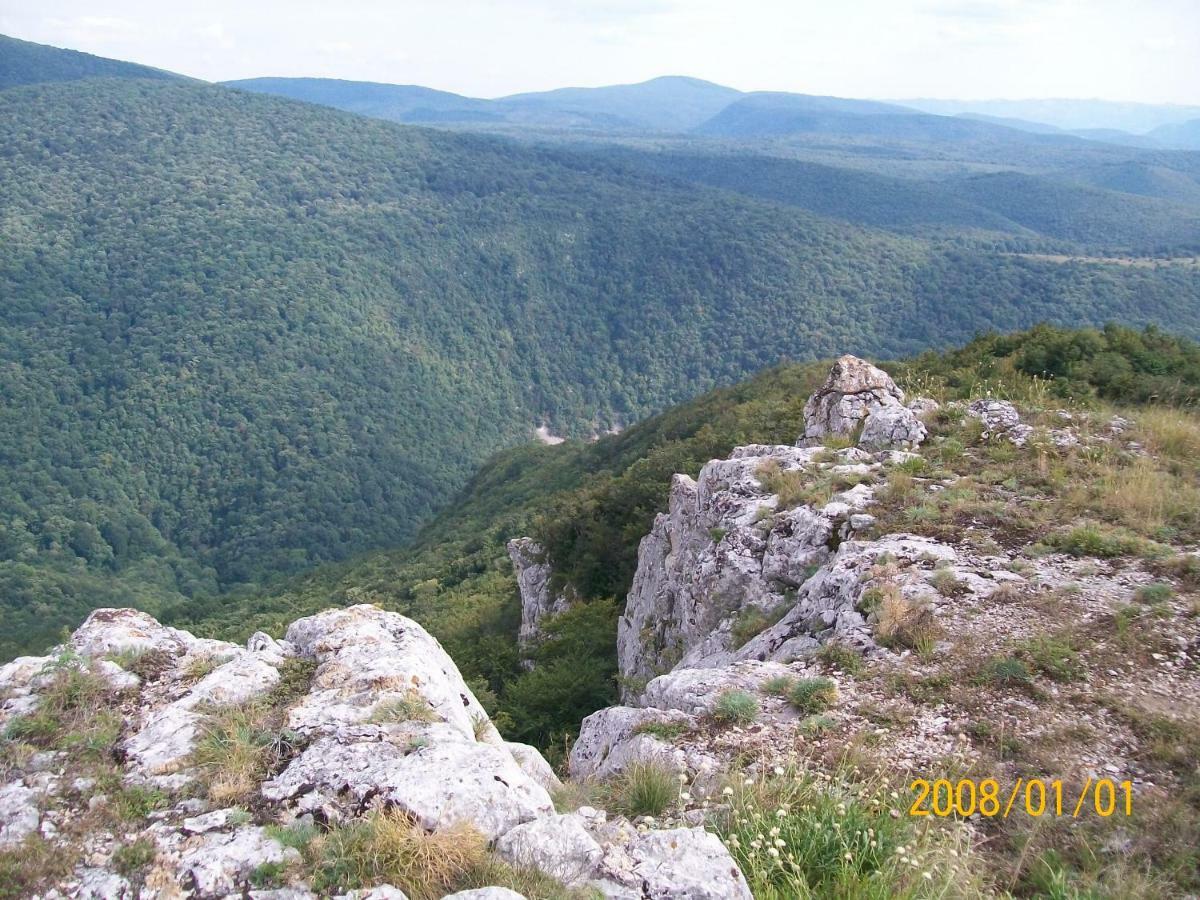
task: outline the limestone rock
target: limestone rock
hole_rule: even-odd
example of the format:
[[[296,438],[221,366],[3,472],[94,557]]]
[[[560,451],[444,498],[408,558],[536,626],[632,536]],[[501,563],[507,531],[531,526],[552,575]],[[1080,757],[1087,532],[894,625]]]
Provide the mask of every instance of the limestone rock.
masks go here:
[[[522,613],[518,639],[523,649],[527,650],[533,646],[541,636],[540,621],[548,616],[558,614],[568,609],[573,601],[573,593],[569,591],[551,592],[552,569],[543,547],[531,538],[521,537],[509,541],[506,546],[516,574],[522,605]]]
[[[334,900],[408,900],[407,895],[402,891],[390,885],[380,885],[367,889],[353,890],[338,896]]]
[[[695,713],[706,713],[718,696],[728,690],[757,692],[763,683],[773,678],[790,674],[786,667],[778,663],[747,660],[716,668],[680,668],[650,681],[641,699],[646,705],[665,710],[679,710]]]
[[[576,814],[545,817],[513,828],[504,835],[497,844],[496,850],[507,861],[518,866],[536,868],[551,875],[569,886],[580,886],[590,879],[603,856],[603,849],[586,828],[586,819]]]
[[[40,821],[40,817],[36,803],[38,793],[19,782],[13,782],[0,788],[0,849],[10,848],[19,844],[29,835],[37,831]]]
[[[863,593],[874,585],[870,571],[881,556],[895,562],[899,570],[893,577],[904,594],[932,593],[923,574],[940,561],[953,563],[958,555],[952,547],[929,538],[901,533],[888,535],[874,541],[848,541],[841,544],[835,557],[808,581],[799,592],[796,605],[777,623],[756,636],[737,652],[738,659],[769,659],[785,662],[797,658],[796,651],[811,652],[814,636],[824,638],[836,637],[841,643],[867,650],[875,647],[867,619],[858,607]]]
[[[1008,401],[986,398],[973,401],[967,408],[968,414],[981,420],[983,424],[983,437],[988,438],[1003,436],[1017,446],[1023,446],[1034,429],[1029,426],[1021,423],[1019,414],[1013,404]]]
[[[683,474],[673,477],[667,513],[657,516],[651,531],[639,545],[638,565],[624,613],[618,622],[618,659],[622,675],[628,680],[648,679],[676,667],[718,664],[732,650],[732,622],[742,611],[753,607],[767,614],[787,603],[785,592],[802,580],[808,568],[822,562],[829,554],[828,544],[841,522],[820,512],[796,510],[774,515],[780,500],[763,485],[762,473],[770,469],[783,473],[819,471],[822,448],[752,445],[736,448],[728,459],[708,462],[695,481]]]
[[[526,900],[525,896],[508,888],[499,886],[491,886],[487,887],[462,891],[447,896],[442,900]]]
[[[916,413],[904,406],[904,394],[887,373],[857,357],[846,355],[836,360],[825,381],[807,401],[804,412],[805,429],[799,443],[806,446],[816,445],[829,435],[852,436],[861,429],[860,446],[879,449],[895,446],[915,446],[925,439],[926,432]]]
[[[653,708],[637,708],[617,705],[600,710],[586,717],[581,724],[580,733],[572,749],[568,765],[572,778],[581,779],[587,778],[604,779],[620,773],[632,762],[655,759],[669,767],[683,772],[687,767],[685,758],[674,756],[672,747],[648,733],[641,733],[639,729],[656,724],[691,725],[691,717],[678,711]]]
[[[219,896],[232,893],[245,883],[251,873],[261,865],[269,863],[287,864],[299,861],[300,857],[296,850],[284,846],[267,836],[265,829],[257,827],[245,827],[231,833],[209,833],[196,838],[192,846],[180,857],[179,868],[181,883],[203,896]]]
[[[858,442],[861,447],[876,450],[891,448],[917,446],[925,440],[927,433],[925,426],[914,411],[904,406],[888,404],[882,404],[871,409],[865,420],[863,429]]]
[[[98,867],[90,867],[77,873],[79,885],[70,895],[76,900],[133,900],[138,894],[129,881],[117,873]]]
[[[537,748],[526,744],[506,741],[504,745],[522,770],[537,783],[548,791],[561,787],[562,783],[549,763]]]
[[[700,827],[647,832],[634,846],[630,853],[636,861],[634,871],[642,882],[642,896],[654,900],[685,897],[691,900],[753,900],[748,884],[724,845],[715,835]]]
[[[444,828],[466,820],[492,841],[517,824],[554,811],[548,792],[523,771],[506,748],[468,740],[453,727],[442,723],[420,726],[398,733],[379,732],[373,740],[339,739],[335,736],[321,737],[304,750],[280,775],[262,785],[262,795],[270,801],[303,800],[302,808],[337,808],[341,803],[349,814],[359,814],[376,797],[409,814],[426,829]]]
[[[499,745],[503,742],[491,724],[484,709],[469,689],[453,661],[437,641],[412,619],[368,605],[357,605],[296,620],[287,630],[287,639],[302,655],[320,660],[310,692],[289,713],[289,727],[302,734],[335,733],[343,726],[364,723],[388,703],[416,698],[427,704],[431,715],[460,732],[463,737],[474,743],[477,722],[486,724],[480,739]]]

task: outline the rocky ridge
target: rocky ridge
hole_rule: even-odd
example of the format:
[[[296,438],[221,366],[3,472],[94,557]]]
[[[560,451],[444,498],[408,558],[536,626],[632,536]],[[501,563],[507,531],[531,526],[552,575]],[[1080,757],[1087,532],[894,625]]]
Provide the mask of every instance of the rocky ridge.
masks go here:
[[[7,783],[0,790],[0,847],[11,848],[34,836],[51,842],[71,832],[75,809],[100,809],[131,793],[162,799],[141,828],[96,825],[85,836],[81,861],[47,897],[110,898],[135,897],[316,897],[310,886],[285,874],[301,859],[273,828],[346,825],[383,809],[432,834],[467,826],[512,865],[542,870],[571,886],[590,887],[612,898],[668,897],[682,884],[695,897],[749,897],[744,880],[721,842],[702,828],[679,828],[647,834],[594,808],[559,817],[548,793],[559,781],[536,748],[504,742],[440,645],[413,620],[362,604],[297,620],[280,641],[257,633],[246,647],[193,637],[134,610],[97,609],[65,645],[46,657],[22,657],[0,668],[0,728],[37,713],[63,677],[99,678],[112,691],[105,699],[117,717],[119,773],[104,786],[73,774],[71,752],[45,750],[6,768]],[[309,675],[286,702],[276,761],[246,793],[250,808],[222,804],[198,752],[224,712],[267,701],[298,666]],[[147,857],[134,878],[122,864],[122,847],[140,846]],[[383,885],[345,897],[403,897],[393,886]],[[497,888],[454,896],[520,897]],[[274,889],[255,890],[266,870],[282,883]],[[118,661],[146,672],[139,677]]]

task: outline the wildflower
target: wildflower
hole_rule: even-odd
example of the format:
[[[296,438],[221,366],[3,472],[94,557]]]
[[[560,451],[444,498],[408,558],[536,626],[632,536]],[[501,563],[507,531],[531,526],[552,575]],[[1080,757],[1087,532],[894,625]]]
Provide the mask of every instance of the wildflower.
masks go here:
[[[731,796],[734,792],[733,787],[728,786],[723,789],[723,795],[727,796]]]
[[[785,772],[784,768],[780,766],[776,766],[774,769],[774,774],[777,776],[784,776]]]
[[[684,791],[680,795],[680,799],[684,801],[690,801],[692,798],[689,792]]]
[[[779,857],[779,851],[774,847],[770,847],[772,848],[768,848],[768,853],[773,857]]]
[[[681,772],[677,775],[681,783],[687,783],[688,777],[685,772]]]
[[[927,871],[922,873],[922,877],[927,880],[932,880],[933,877],[931,872]]]

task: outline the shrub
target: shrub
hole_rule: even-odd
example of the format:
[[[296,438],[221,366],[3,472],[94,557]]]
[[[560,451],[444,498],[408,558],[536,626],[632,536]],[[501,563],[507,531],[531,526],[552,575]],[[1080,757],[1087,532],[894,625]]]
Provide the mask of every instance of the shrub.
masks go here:
[[[906,598],[894,583],[886,583],[880,588],[882,598],[876,613],[877,620],[876,633],[881,643],[892,648],[898,647],[915,650],[923,653],[931,649],[938,632],[933,612],[923,600]]]
[[[800,712],[810,714],[820,712],[833,706],[837,699],[837,686],[831,679],[822,677],[808,677],[798,679],[790,686],[787,696],[791,704]]]
[[[639,761],[631,764],[608,786],[611,794],[609,805],[613,811],[629,816],[659,816],[678,801],[680,782],[676,773],[657,763]]]
[[[151,840],[146,838],[140,838],[132,843],[118,848],[113,855],[113,865],[118,873],[128,878],[151,864],[156,854],[155,846]]]
[[[1074,556],[1091,556],[1101,558],[1110,558],[1131,555],[1137,555],[1144,552],[1148,543],[1134,535],[1094,523],[1087,523],[1062,532],[1050,535],[1047,542],[1051,547]]]
[[[834,642],[828,642],[821,647],[816,656],[818,660],[831,669],[836,669],[851,675],[859,675],[863,671],[864,665],[862,656],[854,650],[842,644]]]
[[[134,823],[144,821],[151,812],[167,807],[169,800],[167,794],[160,789],[137,785],[120,788],[112,793],[112,808],[121,820]]]
[[[768,610],[764,610],[756,606],[747,606],[740,610],[731,627],[731,636],[734,649],[740,648],[766,629],[780,621],[787,612],[793,607],[794,603],[790,601],[785,601]]]
[[[1066,682],[1078,680],[1084,672],[1072,639],[1067,635],[1041,635],[1026,642],[1023,649],[1024,654],[1028,656],[1033,668],[1055,681]]]
[[[74,861],[66,847],[46,840],[36,834],[28,837],[21,843],[0,850],[0,900],[18,900],[34,896],[41,890],[57,884],[71,873]]]
[[[42,691],[39,705],[32,713],[12,719],[5,729],[4,736],[45,749],[66,751],[86,759],[97,760],[109,756],[120,734],[121,717],[108,707],[114,693],[104,680],[81,668],[77,659],[63,658],[47,667],[52,679]]]
[[[723,724],[744,725],[752,723],[758,716],[760,709],[757,699],[752,695],[744,691],[734,690],[726,690],[719,695],[715,702],[711,711],[711,715],[714,720]]]
[[[774,676],[761,684],[761,690],[765,693],[770,695],[783,697],[787,695],[795,682],[795,678],[788,676]]]
[[[988,661],[983,668],[980,679],[983,683],[998,686],[1026,686],[1032,683],[1032,675],[1027,665],[1017,657],[1008,656],[994,658]]]
[[[1158,582],[1141,586],[1135,591],[1135,600],[1150,605],[1167,602],[1173,597],[1174,593],[1172,588],[1168,583]]]
[[[959,579],[951,570],[943,568],[935,571],[929,578],[929,582],[939,593],[948,598],[956,598],[970,592],[967,584]]]
[[[296,737],[288,732],[274,730],[271,726],[271,710],[258,702],[242,706],[223,708],[211,714],[203,726],[203,731],[192,756],[193,763],[205,776],[210,798],[219,803],[233,803],[250,797],[263,779],[291,754]]]

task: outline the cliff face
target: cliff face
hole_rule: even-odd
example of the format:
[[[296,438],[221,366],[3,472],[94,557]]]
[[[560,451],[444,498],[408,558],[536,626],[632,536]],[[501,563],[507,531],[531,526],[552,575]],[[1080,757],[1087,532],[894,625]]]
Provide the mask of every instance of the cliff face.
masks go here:
[[[638,567],[619,627],[618,658],[628,697],[649,679],[675,669],[720,667],[736,660],[790,661],[813,652],[820,643],[834,638],[865,650],[874,646],[857,605],[858,591],[839,586],[836,572],[860,567],[866,557],[890,550],[868,548],[851,540],[876,520],[862,512],[874,498],[872,483],[886,467],[912,457],[897,447],[918,445],[927,432],[914,411],[902,405],[904,395],[887,374],[855,357],[841,357],[805,407],[806,428],[796,447],[753,445],[736,448],[727,459],[708,462],[695,480],[676,474],[671,486],[669,506],[640,545]],[[828,448],[816,443],[821,437],[842,443],[855,436],[864,447]],[[755,623],[779,623],[758,638],[749,632]],[[901,535],[888,545],[902,553],[909,549]],[[927,410],[931,401],[918,401]]]

